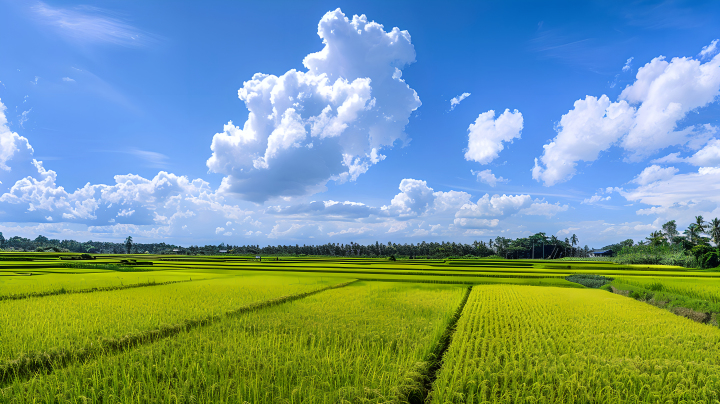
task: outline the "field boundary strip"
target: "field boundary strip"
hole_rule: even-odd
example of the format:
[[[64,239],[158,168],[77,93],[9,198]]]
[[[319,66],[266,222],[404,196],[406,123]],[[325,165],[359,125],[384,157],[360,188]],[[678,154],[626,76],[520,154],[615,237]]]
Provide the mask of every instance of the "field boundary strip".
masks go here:
[[[10,300],[19,300],[31,298],[53,296],[57,295],[72,294],[90,293],[112,291],[136,288],[156,286],[161,286],[192,281],[192,279],[183,280],[160,282],[146,282],[123,285],[103,287],[96,287],[84,289],[64,289],[64,288],[42,292],[33,292],[18,294],[4,295],[0,295],[0,302]],[[206,278],[196,279],[199,280],[206,280]]]
[[[32,377],[39,373],[47,374],[76,362],[85,362],[101,356],[132,349],[200,327],[210,325],[226,318],[245,314],[269,307],[300,299],[332,289],[343,288],[359,280],[355,279],[351,281],[333,285],[310,291],[248,304],[222,314],[211,315],[199,318],[186,320],[177,324],[163,325],[158,328],[141,332],[126,335],[119,338],[112,338],[103,339],[98,343],[75,350],[57,349],[39,353],[30,353],[18,358],[0,363],[0,385],[6,385],[17,379]]]
[[[424,404],[431,391],[432,386],[442,365],[443,358],[451,343],[459,320],[469,299],[473,287],[469,286],[466,290],[464,295],[460,303],[449,321],[445,330],[433,347],[427,358],[422,362],[417,363],[414,369],[408,372],[401,383],[398,387],[396,395],[396,401],[412,404]]]

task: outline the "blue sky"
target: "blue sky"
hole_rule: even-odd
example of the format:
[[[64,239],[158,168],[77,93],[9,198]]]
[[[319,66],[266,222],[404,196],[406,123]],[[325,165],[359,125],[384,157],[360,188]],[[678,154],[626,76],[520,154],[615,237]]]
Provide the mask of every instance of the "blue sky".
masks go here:
[[[186,245],[224,242],[234,244],[459,241],[525,236],[540,231],[563,238],[575,233],[583,244],[597,247],[628,238],[640,240],[667,220],[676,219],[682,229],[700,213],[707,218],[720,216],[720,108],[719,5],[714,2],[431,2],[73,2],[0,1],[0,160],[0,231],[11,236],[108,240],[167,241]]]

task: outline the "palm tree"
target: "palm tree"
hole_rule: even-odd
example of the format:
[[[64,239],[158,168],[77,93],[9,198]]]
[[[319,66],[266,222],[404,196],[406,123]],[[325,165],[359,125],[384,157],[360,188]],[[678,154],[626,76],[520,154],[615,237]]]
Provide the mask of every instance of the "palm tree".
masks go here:
[[[710,236],[713,242],[715,243],[716,247],[720,247],[720,219],[716,218],[710,222],[710,231],[709,229]]]
[[[700,215],[695,217],[696,220],[695,224],[697,227],[698,234],[701,234],[706,232],[706,228],[707,224],[704,220],[703,216]]]
[[[574,251],[575,249],[575,245],[579,244],[578,243],[578,237],[574,233],[571,237],[571,243]]]
[[[691,243],[695,243],[699,235],[698,225],[695,223],[691,223],[688,227],[683,233],[684,233],[686,237]]]
[[[655,231],[650,234],[650,237],[645,238],[650,241],[653,246],[661,245],[665,239],[663,232],[659,231]]]
[[[557,245],[559,242],[558,238],[554,235],[552,235],[550,239],[550,242],[553,246],[553,250],[551,254],[551,259],[554,257],[556,249],[557,249]]]

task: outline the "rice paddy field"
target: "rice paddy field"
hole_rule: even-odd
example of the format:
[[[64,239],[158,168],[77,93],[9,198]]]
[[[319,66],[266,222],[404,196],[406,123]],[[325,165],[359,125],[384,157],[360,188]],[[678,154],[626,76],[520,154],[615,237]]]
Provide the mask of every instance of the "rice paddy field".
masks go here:
[[[76,254],[3,253],[0,259],[0,403],[528,403],[720,403],[720,329],[715,323],[694,321],[647,302],[568,281],[569,275],[600,275],[614,279],[613,290],[624,286],[664,292],[711,304],[720,303],[720,272],[663,266],[621,266],[609,262],[530,260],[401,260],[313,257],[162,256],[97,255],[94,260],[80,260]]]

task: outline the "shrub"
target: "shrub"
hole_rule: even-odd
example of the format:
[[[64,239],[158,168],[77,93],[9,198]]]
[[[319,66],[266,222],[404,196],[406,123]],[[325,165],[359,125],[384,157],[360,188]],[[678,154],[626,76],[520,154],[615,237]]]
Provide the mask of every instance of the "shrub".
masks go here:
[[[691,251],[698,261],[701,261],[704,256],[708,253],[709,253],[716,250],[708,245],[704,245],[700,245],[694,246]]]
[[[700,260],[700,266],[703,268],[714,268],[720,266],[720,254],[716,251],[711,251],[704,254]]]
[[[664,291],[665,289],[664,285],[662,283],[658,282],[655,282],[648,285],[648,289],[652,291],[657,292]]]
[[[613,278],[603,276],[599,275],[585,274],[576,274],[565,277],[565,280],[572,282],[577,283],[590,288],[600,288],[613,281]]]

